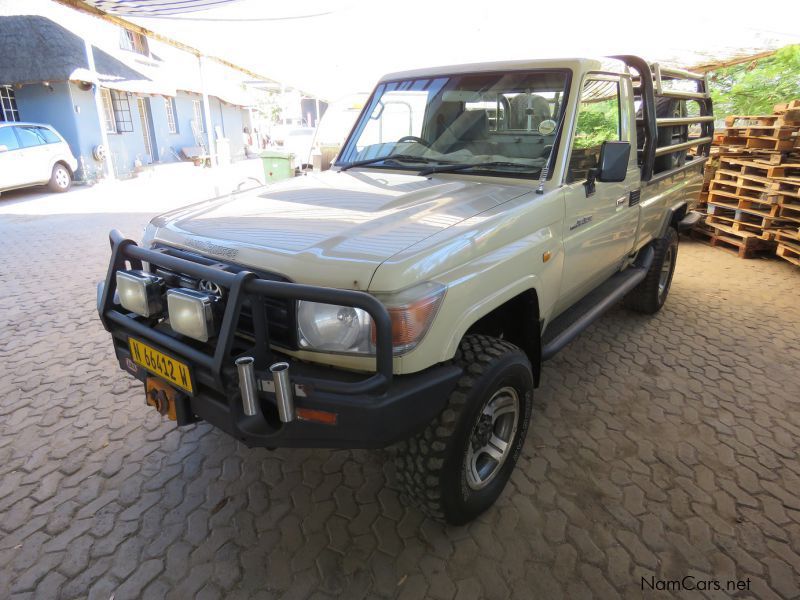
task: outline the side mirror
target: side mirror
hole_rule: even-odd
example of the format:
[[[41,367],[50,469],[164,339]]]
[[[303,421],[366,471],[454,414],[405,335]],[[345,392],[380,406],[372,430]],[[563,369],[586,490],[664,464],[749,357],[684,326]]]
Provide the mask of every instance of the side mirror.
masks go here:
[[[627,173],[628,163],[631,149],[630,142],[624,141],[607,141],[602,143],[599,158],[599,164],[597,168],[588,169],[587,179],[584,185],[587,197],[593,194],[596,188],[595,181],[606,182],[620,182],[624,181]]]
[[[8,151],[8,147],[5,145],[0,145],[0,152],[6,152]]]
[[[607,141],[602,143],[599,159],[599,167],[597,175],[597,180],[601,182],[620,182],[625,180],[627,172],[631,148],[630,142],[626,141]]]

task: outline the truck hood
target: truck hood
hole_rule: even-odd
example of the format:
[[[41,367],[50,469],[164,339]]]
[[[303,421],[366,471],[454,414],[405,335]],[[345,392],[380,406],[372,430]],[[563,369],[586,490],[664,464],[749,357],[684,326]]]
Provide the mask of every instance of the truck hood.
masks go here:
[[[328,172],[311,174],[224,199],[216,199],[165,214],[153,220],[153,241],[187,249],[252,268],[281,274],[296,282],[366,290],[374,273],[381,263],[406,248],[529,191],[529,186],[487,183],[475,180],[432,178],[385,172]]]

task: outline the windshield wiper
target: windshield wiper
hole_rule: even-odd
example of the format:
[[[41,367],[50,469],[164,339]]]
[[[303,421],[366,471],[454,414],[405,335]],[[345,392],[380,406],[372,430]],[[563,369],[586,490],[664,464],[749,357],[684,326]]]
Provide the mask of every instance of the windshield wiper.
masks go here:
[[[492,162],[474,163],[447,164],[428,167],[420,171],[417,175],[424,176],[436,173],[451,172],[476,168],[508,167],[517,169],[534,171],[541,170],[541,167],[508,161],[490,161]]]
[[[433,162],[440,162],[425,157],[403,154],[394,154],[396,155],[391,155],[357,161],[346,164],[340,168],[340,171],[344,171],[355,167],[364,166],[380,162],[391,161],[399,161],[425,163],[426,164]]]

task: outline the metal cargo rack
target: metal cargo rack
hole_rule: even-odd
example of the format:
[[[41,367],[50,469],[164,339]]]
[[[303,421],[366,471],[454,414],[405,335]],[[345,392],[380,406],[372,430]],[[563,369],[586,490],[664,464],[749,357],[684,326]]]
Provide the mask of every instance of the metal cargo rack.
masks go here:
[[[637,119],[637,124],[644,127],[644,143],[640,153],[641,177],[644,182],[652,179],[655,158],[696,147],[698,157],[708,157],[713,139],[713,114],[707,74],[698,74],[686,70],[664,66],[657,63],[649,63],[640,57],[631,55],[619,55],[612,57],[623,62],[638,73],[633,78],[635,97],[641,100],[642,117]],[[685,100],[695,100],[700,108],[699,115],[682,117],[658,117],[656,113],[656,98],[673,98]],[[700,125],[701,131],[700,136],[691,138],[684,142],[658,147],[658,129],[683,125]],[[695,90],[671,89],[666,83],[675,81],[688,81],[694,83]]]

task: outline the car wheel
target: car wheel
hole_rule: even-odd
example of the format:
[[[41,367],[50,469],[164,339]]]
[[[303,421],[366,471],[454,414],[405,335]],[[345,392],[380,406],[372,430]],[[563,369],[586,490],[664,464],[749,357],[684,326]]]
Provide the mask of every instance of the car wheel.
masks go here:
[[[490,507],[502,492],[522,450],[530,420],[534,384],[529,360],[519,348],[506,341],[482,335],[467,335],[462,341],[453,362],[463,367],[463,374],[441,413],[418,435],[401,443],[395,460],[397,477],[406,499],[433,518],[457,525],[470,521]]]
[[[659,311],[666,299],[669,292],[676,264],[678,249],[678,233],[673,227],[669,227],[666,235],[653,241],[654,257],[650,268],[644,279],[632,290],[625,296],[624,303],[630,309],[646,314],[653,314]]]
[[[50,180],[48,184],[49,189],[53,192],[65,192],[70,189],[72,182],[72,175],[67,167],[60,163],[56,163],[53,168]]]

